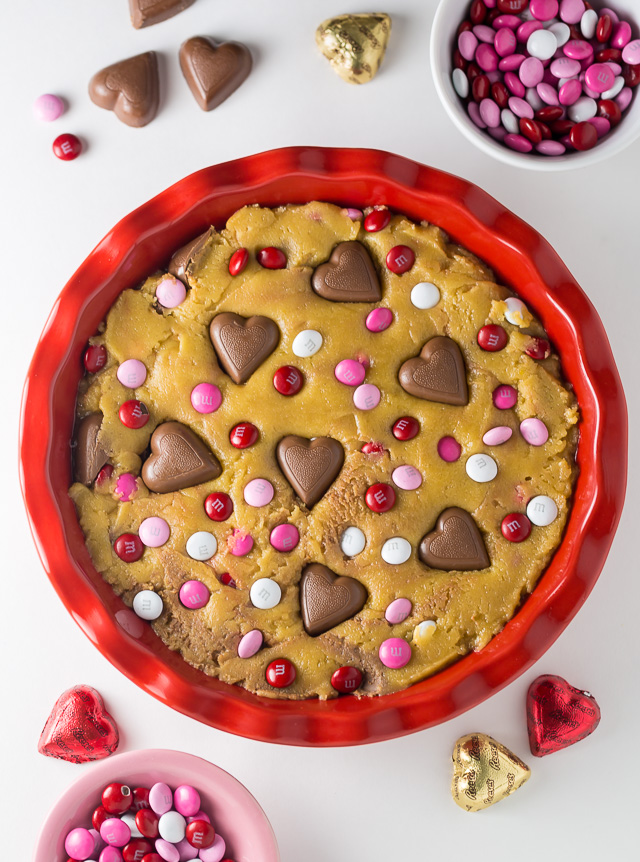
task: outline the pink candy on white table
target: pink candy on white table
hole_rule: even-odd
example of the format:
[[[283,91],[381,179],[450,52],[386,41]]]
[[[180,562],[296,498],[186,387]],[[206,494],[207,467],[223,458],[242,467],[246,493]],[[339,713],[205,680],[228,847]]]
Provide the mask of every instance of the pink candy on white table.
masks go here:
[[[52,94],[43,94],[36,99],[33,105],[34,116],[40,121],[49,122],[56,120],[64,113],[65,105],[61,98]]]
[[[159,547],[165,544],[168,540],[170,536],[170,528],[167,522],[163,519],[159,517],[151,517],[142,521],[139,527],[138,534],[144,545],[148,547]]]
[[[222,397],[220,389],[214,384],[204,382],[196,385],[192,390],[190,396],[191,404],[196,411],[202,414],[209,414],[216,411],[219,408],[222,401]]]

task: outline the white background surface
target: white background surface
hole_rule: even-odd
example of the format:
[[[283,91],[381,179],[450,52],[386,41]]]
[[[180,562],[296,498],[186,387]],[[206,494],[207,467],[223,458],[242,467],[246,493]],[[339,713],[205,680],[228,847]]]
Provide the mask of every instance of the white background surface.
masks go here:
[[[170,746],[204,756],[239,778],[258,798],[275,828],[284,862],[385,862],[389,860],[516,857],[520,860],[609,859],[636,858],[638,683],[638,462],[633,448],[628,503],[609,560],[588,602],[557,643],[532,670],[483,705],[443,726],[386,743],[343,750],[311,750],[266,745],[223,734],[175,713],[138,689],[103,659],[72,621],[46,579],[31,541],[18,487],[16,449],[20,392],[35,342],[60,289],[89,251],[121,216],[190,172],[213,163],[284,145],[370,146],[394,151],[473,180],[539,230],[554,246],[594,302],[607,328],[629,399],[632,441],[638,421],[638,165],[640,142],[615,159],[595,168],[548,175],[507,168],[475,150],[453,127],[438,102],[429,74],[428,41],[436,0],[390,0],[383,6],[393,17],[393,32],[383,69],[373,83],[357,88],[340,81],[314,47],[314,30],[325,17],[348,11],[366,11],[366,4],[349,0],[202,0],[172,20],[138,32],[130,26],[125,0],[18,0],[0,9],[0,70],[2,83],[1,200],[3,342],[1,423],[3,591],[2,636],[2,859],[27,859],[40,822],[57,796],[86,768],[44,758],[35,751],[39,733],[57,696],[72,684],[89,683],[101,692],[122,733],[121,750]],[[454,806],[449,793],[451,748],[459,735],[473,731],[489,732],[524,758],[534,770],[530,782],[512,798],[483,814],[470,816]],[[597,733],[577,746],[540,760],[529,755],[524,714],[525,689],[538,673],[556,673],[595,693],[603,712]],[[85,92],[90,75],[107,64],[151,48],[161,53],[162,104],[158,116],[146,129],[130,129],[91,104]],[[237,93],[210,115],[199,111],[180,73],[176,54],[183,39],[199,34],[246,42],[255,54],[255,70]],[[67,97],[69,112],[52,125],[33,120],[31,102],[44,91]],[[89,147],[76,162],[62,163],[51,155],[51,140],[65,130],[83,136]]]

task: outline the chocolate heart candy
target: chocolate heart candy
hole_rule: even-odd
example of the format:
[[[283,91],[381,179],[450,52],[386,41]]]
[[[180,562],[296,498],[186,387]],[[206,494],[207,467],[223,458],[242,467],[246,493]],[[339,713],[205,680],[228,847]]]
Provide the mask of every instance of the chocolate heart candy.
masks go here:
[[[151,438],[151,454],[144,464],[141,473],[143,481],[150,490],[159,493],[167,493],[211,481],[220,475],[221,467],[217,458],[211,453],[203,442],[187,427],[177,422],[166,422],[156,428]]]
[[[105,758],[117,749],[119,741],[119,733],[116,723],[106,710],[101,696],[94,688],[83,685],[78,685],[64,692],[57,700],[41,734],[38,744],[38,750],[41,754],[75,763],[82,763]]]
[[[225,312],[214,317],[210,325],[210,337],[221,365],[234,382],[238,384],[244,383],[275,349],[279,341],[280,335],[278,327],[271,319],[261,316],[253,316],[248,319],[234,313]]]
[[[129,0],[130,12],[131,19],[133,26],[137,29],[159,23],[178,14],[186,9],[193,4],[196,0]]]
[[[333,69],[347,82],[359,84],[368,82],[375,76],[383,60],[391,29],[391,18],[385,13],[342,14],[323,22],[316,31],[316,42],[322,53],[329,61]]]
[[[363,607],[367,599],[367,591],[359,581],[347,576],[338,576],[325,566],[314,562],[304,568],[300,582],[300,603],[303,625],[307,633],[314,638],[357,614]]]
[[[215,108],[231,95],[249,75],[252,67],[252,57],[248,48],[241,43],[229,42],[218,44],[207,38],[199,36],[188,39],[181,47],[179,56],[181,69],[194,97],[202,110],[209,111]]]
[[[206,231],[199,235],[188,243],[178,249],[171,257],[168,267],[168,272],[187,284],[189,275],[197,263],[200,255],[203,251],[210,237],[215,233],[215,229],[212,227]]]
[[[346,241],[338,244],[333,251],[329,261],[317,267],[312,276],[311,282],[313,290],[320,296],[331,301],[354,302],[380,302],[382,295],[379,280],[372,260],[365,246],[357,241]]]
[[[86,485],[93,483],[102,467],[108,462],[109,455],[99,439],[103,416],[102,412],[94,412],[84,417],[78,424],[75,437],[76,443],[74,458],[74,471],[76,481]]]
[[[93,76],[89,85],[89,94],[92,101],[100,107],[113,111],[120,120],[129,126],[141,127],[147,124],[156,116],[159,102],[159,83],[157,59],[155,52],[146,52],[104,68]]]
[[[534,680],[527,693],[527,723],[531,753],[537,757],[542,757],[580,741],[592,733],[599,724],[601,715],[599,707],[594,697],[589,693],[575,688],[561,677],[552,675],[543,675]]]
[[[320,500],[339,473],[344,461],[344,451],[342,445],[335,439],[328,437],[319,437],[312,440],[294,435],[288,435],[279,442],[276,451],[277,459],[283,473],[297,494],[307,507],[311,508]]]
[[[465,364],[460,349],[455,341],[446,336],[437,336],[426,342],[418,357],[410,359],[401,366],[398,377],[401,385],[409,394],[427,400],[461,406],[468,404],[468,393]]]
[[[510,795],[521,787],[530,778],[530,771],[527,765],[508,749],[488,735],[477,733],[461,737],[456,743],[453,754],[454,767],[452,785],[452,795],[454,800],[461,808],[471,812],[483,810]]]
[[[472,516],[467,512],[457,507],[446,508],[440,515],[434,530],[424,536],[419,547],[419,557],[429,567],[446,571],[463,571],[484,569],[491,565],[482,536]]]

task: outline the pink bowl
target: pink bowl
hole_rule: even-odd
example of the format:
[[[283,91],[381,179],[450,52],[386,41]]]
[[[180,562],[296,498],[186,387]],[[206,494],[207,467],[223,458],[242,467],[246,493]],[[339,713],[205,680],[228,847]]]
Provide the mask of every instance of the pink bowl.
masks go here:
[[[236,862],[279,862],[280,856],[273,830],[263,810],[248,790],[236,779],[220,768],[199,757],[175,750],[149,749],[116,755],[90,766],[85,774],[71,785],[52,808],[41,830],[33,855],[33,862],[61,862],[67,858],[64,848],[65,837],[72,828],[79,826],[90,828],[92,811],[97,807],[102,789],[113,780],[132,786],[149,786],[162,780],[173,789],[184,782],[193,785],[200,793],[203,810],[211,816],[211,820],[226,842],[228,856]]]

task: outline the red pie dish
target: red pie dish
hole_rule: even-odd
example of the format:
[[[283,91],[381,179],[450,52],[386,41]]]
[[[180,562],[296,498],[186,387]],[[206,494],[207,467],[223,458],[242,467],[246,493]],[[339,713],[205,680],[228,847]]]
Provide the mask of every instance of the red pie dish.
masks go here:
[[[543,654],[570,621],[591,590],[605,562],[623,506],[627,464],[627,415],[623,391],[602,323],[583,292],[552,249],[540,235],[473,184],[394,155],[368,150],[294,148],[265,153],[206,169],[184,179],[123,219],[97,246],[63,289],[40,339],[29,372],[23,396],[20,449],[22,487],[31,527],[43,565],[67,609],[100,651],[130,679],[168,705],[216,728],[264,741],[317,746],[358,744],[395,737],[442,722],[472,707],[516,678]],[[262,698],[208,676],[190,666],[124,604],[93,566],[68,488],[71,483],[70,445],[76,396],[86,343],[122,291],[137,286],[150,272],[166,266],[172,252],[213,224],[222,228],[228,217],[245,204],[273,206],[321,200],[348,207],[385,205],[417,221],[428,220],[490,265],[500,280],[518,294],[536,314],[559,353],[565,378],[572,384],[580,409],[580,440],[576,458],[580,470],[562,543],[532,593],[505,627],[483,650],[471,653],[439,673],[400,692],[372,699],[343,696],[327,701]]]

